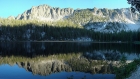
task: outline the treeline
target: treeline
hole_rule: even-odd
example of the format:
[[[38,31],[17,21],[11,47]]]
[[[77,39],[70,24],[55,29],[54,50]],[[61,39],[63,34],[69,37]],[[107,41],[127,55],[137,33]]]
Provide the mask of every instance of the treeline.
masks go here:
[[[100,32],[93,32],[94,36],[91,37],[94,38],[98,41],[107,41],[110,42],[108,41],[114,42],[112,41],[117,42],[115,41],[120,42],[129,42],[140,41],[140,30],[134,31],[123,31],[123,30],[119,32],[109,33],[111,32],[106,33]]]
[[[88,30],[83,28],[85,27],[72,23],[74,22],[69,21],[65,21],[49,22],[42,22],[30,20],[18,20],[4,19],[0,18],[0,41],[77,41],[82,39],[82,41],[84,41],[88,39],[92,39],[88,41],[92,41],[109,42],[115,42],[119,41],[126,42],[140,41],[140,29],[136,31],[123,31],[123,30],[119,32],[106,32],[108,33],[100,32],[96,32],[93,30]]]
[[[30,24],[18,25],[19,26],[14,26],[6,25],[8,26],[2,25],[0,27],[0,40],[3,41],[30,41],[28,40],[35,41],[44,41],[42,40],[49,41],[47,40],[53,41],[57,41],[55,40],[62,41],[73,41],[78,38],[80,39],[80,38],[84,37],[86,40],[86,38],[90,38],[94,41],[107,42],[114,42],[118,41],[127,42],[140,41],[140,30],[136,31],[122,31],[114,33],[109,32],[107,33],[100,32],[96,32],[92,30],[88,30],[83,28],[77,27],[67,26],[63,27],[57,26],[53,26],[46,24],[40,25],[32,24],[28,23]]]
[[[9,40],[18,41],[25,41],[34,40],[32,41],[37,40],[39,41],[44,40],[67,40],[76,38],[80,37],[89,36],[85,34],[88,34],[88,30],[83,29],[78,27],[73,27],[65,26],[67,27],[52,26],[46,25],[48,24],[40,26],[32,24],[27,24],[25,25],[20,25],[12,27],[9,25],[7,26],[3,26],[3,24],[0,28],[0,40],[4,40],[11,41]]]

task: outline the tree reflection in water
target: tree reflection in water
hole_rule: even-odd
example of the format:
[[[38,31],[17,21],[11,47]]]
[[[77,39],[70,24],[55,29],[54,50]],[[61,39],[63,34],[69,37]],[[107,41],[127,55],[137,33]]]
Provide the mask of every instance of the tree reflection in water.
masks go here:
[[[42,42],[4,42],[0,43],[0,64],[7,64],[12,65],[16,64],[20,67],[21,67],[34,74],[42,75],[43,76],[58,72],[66,71],[67,72],[77,71],[81,72],[92,73],[92,74],[99,73],[105,73],[110,74],[114,73],[113,70],[113,66],[117,66],[119,63],[118,61],[121,57],[124,52],[126,53],[126,52],[130,54],[135,52],[136,53],[140,52],[139,47],[139,45],[129,44],[109,44],[89,43],[65,43],[67,42],[60,43],[54,42],[56,43],[50,42],[52,43]]]

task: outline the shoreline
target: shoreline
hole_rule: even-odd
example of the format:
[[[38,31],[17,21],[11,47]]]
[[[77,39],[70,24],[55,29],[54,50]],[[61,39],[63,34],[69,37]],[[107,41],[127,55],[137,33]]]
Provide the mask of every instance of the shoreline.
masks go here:
[[[76,42],[79,43],[77,42],[82,43],[82,42],[85,43],[83,42],[88,43],[135,43],[133,42],[100,42],[96,41],[98,42],[94,41],[0,41],[1,42],[74,42],[72,43]]]

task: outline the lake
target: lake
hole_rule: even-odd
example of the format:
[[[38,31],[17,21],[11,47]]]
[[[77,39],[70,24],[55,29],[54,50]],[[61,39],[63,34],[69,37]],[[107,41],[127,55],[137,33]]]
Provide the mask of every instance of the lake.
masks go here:
[[[135,59],[135,58],[139,58],[140,49],[140,45],[136,44],[126,43],[103,43],[83,42],[1,42],[0,45],[0,79],[47,79],[97,79],[115,79],[115,75],[114,72],[113,67],[118,65],[119,63],[118,61],[124,56],[126,57],[128,61],[131,61]]]

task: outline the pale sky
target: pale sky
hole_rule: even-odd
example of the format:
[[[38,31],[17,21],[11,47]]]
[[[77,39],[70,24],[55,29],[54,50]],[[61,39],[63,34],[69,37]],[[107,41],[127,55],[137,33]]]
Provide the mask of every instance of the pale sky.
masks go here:
[[[127,4],[127,0],[0,0],[0,17],[6,18],[10,16],[18,16],[18,14],[20,14],[24,12],[24,11],[29,9],[33,6],[38,6],[44,4],[46,4],[52,7],[68,8],[70,8],[68,7],[76,9],[79,8],[83,9],[88,8],[95,8],[93,7],[100,8],[107,8],[111,9],[122,8],[129,8],[130,6],[131,5]]]

